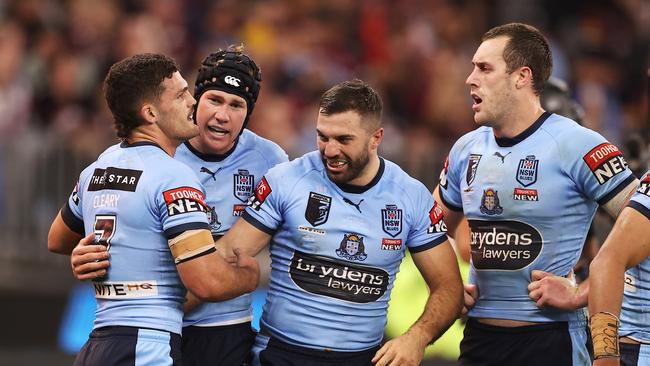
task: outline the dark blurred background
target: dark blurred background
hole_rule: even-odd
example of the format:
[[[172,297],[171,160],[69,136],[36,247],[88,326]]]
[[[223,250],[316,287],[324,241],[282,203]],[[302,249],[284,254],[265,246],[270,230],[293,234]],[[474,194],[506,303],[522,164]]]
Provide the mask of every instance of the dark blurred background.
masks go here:
[[[320,93],[341,80],[358,77],[370,82],[382,95],[385,105],[385,138],[379,153],[394,161],[433,190],[448,149],[458,137],[474,128],[468,89],[464,83],[472,67],[470,62],[482,34],[493,26],[512,21],[526,22],[539,28],[548,37],[554,52],[554,76],[567,81],[573,97],[585,108],[584,124],[600,132],[625,151],[637,173],[649,167],[648,73],[650,38],[650,0],[457,0],[275,0],[261,1],[239,0],[0,0],[0,312],[4,331],[0,332],[0,365],[69,365],[73,358],[61,327],[67,310],[74,319],[73,291],[77,291],[66,257],[48,253],[45,245],[49,224],[73,188],[80,170],[116,140],[100,85],[111,63],[137,52],[159,52],[174,56],[191,86],[201,59],[209,52],[242,42],[263,70],[262,91],[250,125],[254,131],[279,143],[293,158],[315,148],[314,125]],[[443,361],[427,361],[431,365],[443,365]]]

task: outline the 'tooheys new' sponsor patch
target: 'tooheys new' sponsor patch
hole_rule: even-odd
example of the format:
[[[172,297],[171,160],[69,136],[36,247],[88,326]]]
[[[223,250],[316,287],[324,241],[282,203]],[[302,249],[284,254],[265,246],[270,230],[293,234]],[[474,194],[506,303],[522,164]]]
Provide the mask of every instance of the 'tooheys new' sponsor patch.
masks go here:
[[[616,146],[610,143],[603,143],[590,150],[583,158],[583,159],[589,167],[599,183],[602,185],[618,174],[622,172],[627,168],[627,164],[620,151]]]
[[[192,212],[208,212],[209,209],[204,202],[204,196],[202,192],[197,189],[190,187],[181,187],[165,191],[163,194],[168,210],[168,215],[170,216]]]

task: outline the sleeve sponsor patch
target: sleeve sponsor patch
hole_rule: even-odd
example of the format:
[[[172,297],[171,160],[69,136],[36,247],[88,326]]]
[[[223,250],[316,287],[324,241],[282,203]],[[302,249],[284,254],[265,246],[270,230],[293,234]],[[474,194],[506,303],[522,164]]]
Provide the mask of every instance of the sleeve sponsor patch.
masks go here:
[[[78,180],[71,195],[71,198],[75,205],[78,206],[79,204],[79,200],[78,191],[79,183]]]
[[[204,202],[205,197],[201,191],[192,187],[180,187],[162,192],[167,206],[169,216],[193,212],[207,212],[208,210],[207,206]]]
[[[252,208],[258,211],[261,205],[272,191],[272,190],[264,176],[260,181],[257,185],[255,189],[254,195],[250,197],[249,203]]]
[[[620,151],[616,146],[610,143],[603,143],[590,150],[583,158],[583,159],[601,185],[605,183],[618,174],[622,172],[627,168],[627,164]]]
[[[638,187],[637,190],[638,193],[643,194],[650,197],[650,172],[645,175],[640,182]]]
[[[442,188],[447,189],[448,183],[447,178],[449,163],[449,159],[448,156],[445,160],[444,164],[439,177],[439,183]]]
[[[447,227],[443,220],[444,215],[443,211],[440,207],[436,201],[433,206],[429,212],[429,216],[431,224],[426,232],[430,234],[437,233],[443,233],[447,231]]]

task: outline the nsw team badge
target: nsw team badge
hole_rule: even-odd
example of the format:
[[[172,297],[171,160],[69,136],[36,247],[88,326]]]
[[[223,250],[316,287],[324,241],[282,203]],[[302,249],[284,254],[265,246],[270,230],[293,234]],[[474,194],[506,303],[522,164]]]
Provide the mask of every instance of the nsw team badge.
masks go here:
[[[305,214],[305,218],[313,227],[318,226],[324,224],[328,219],[331,203],[331,197],[313,192],[310,192],[306,209]]]
[[[500,205],[498,194],[498,191],[489,188],[484,191],[481,201],[480,212],[487,215],[499,215],[503,213],[503,209]]]
[[[386,209],[381,209],[382,221],[382,227],[383,231],[389,235],[394,238],[399,235],[402,231],[402,221],[403,213],[402,209],[398,209],[396,205],[386,205]]]
[[[517,171],[516,179],[523,187],[527,187],[535,183],[537,179],[539,160],[533,155],[529,155],[524,159],[520,159]]]
[[[243,169],[239,169],[237,174],[233,174],[233,193],[236,198],[242,202],[246,203],[253,192],[254,186],[254,175],[249,174],[248,170]]]

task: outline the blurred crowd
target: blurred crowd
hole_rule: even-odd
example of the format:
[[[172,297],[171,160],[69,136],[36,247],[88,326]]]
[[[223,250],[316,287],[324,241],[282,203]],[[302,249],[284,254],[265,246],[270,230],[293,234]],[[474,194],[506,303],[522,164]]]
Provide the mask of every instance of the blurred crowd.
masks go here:
[[[90,160],[115,140],[111,119],[101,93],[101,83],[111,63],[137,52],[159,52],[173,56],[181,66],[183,74],[192,86],[200,60],[210,51],[242,43],[262,68],[263,82],[261,96],[251,122],[251,128],[285,148],[292,158],[315,148],[314,122],[319,94],[336,82],[357,76],[377,87],[385,102],[386,138],[381,151],[433,189],[441,162],[452,143],[464,133],[474,128],[468,89],[464,82],[471,69],[470,60],[481,36],[490,26],[518,20],[539,27],[548,37],[554,51],[554,76],[566,80],[585,112],[585,125],[597,130],[618,145],[624,145],[630,135],[648,136],[648,99],[647,94],[650,34],[650,3],[646,0],[487,0],[267,0],[263,1],[241,0],[0,0],[0,141],[14,141],[34,131],[45,134]]]

